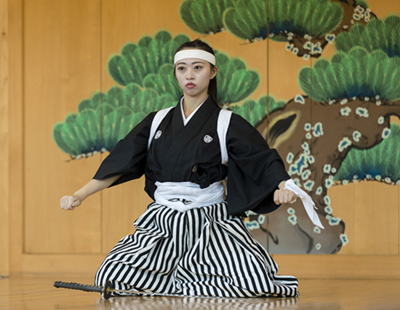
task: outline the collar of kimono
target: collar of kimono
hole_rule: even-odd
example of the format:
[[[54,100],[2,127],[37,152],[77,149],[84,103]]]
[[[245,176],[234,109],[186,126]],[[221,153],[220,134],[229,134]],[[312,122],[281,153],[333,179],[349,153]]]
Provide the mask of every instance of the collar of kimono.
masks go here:
[[[215,66],[216,61],[215,60],[215,56],[212,54],[208,52],[198,49],[186,49],[188,50],[183,50],[176,53],[174,59],[174,65],[179,61],[183,59],[192,58],[196,58],[204,60],[210,62],[211,64]]]

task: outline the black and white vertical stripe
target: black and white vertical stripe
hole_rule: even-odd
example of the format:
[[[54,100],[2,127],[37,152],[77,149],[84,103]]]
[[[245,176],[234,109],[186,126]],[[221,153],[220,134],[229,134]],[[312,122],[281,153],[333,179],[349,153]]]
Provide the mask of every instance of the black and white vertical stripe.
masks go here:
[[[125,290],[132,288],[143,291],[193,296],[240,297],[252,297],[267,296],[274,294],[289,296],[297,296],[298,281],[293,276],[277,276],[278,267],[263,247],[253,238],[240,218],[228,215],[226,203],[216,204],[207,207],[191,209],[183,213],[152,202],[141,217],[135,222],[136,232],[123,238],[108,255],[96,274],[95,285],[103,285],[108,279],[114,284],[116,289]]]

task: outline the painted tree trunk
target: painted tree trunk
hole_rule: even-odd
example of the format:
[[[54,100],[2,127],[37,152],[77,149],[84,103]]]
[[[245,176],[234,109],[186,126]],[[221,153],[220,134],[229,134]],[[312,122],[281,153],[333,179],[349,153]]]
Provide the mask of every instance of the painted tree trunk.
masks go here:
[[[288,172],[293,180],[312,197],[318,208],[318,214],[326,229],[322,230],[312,224],[304,210],[299,199],[295,203],[282,206],[263,220],[268,228],[268,240],[266,245],[271,253],[304,253],[325,254],[336,253],[347,241],[345,233],[345,220],[334,217],[334,207],[329,204],[328,188],[334,185],[333,178],[351,148],[367,149],[379,144],[382,140],[390,135],[390,115],[400,116],[400,101],[392,102],[383,102],[379,100],[363,101],[356,99],[352,101],[345,100],[331,104],[318,102],[306,97],[300,96],[301,100],[291,100],[285,107],[275,111],[268,117],[259,123],[256,127],[269,143],[270,147],[276,148],[284,161]]]

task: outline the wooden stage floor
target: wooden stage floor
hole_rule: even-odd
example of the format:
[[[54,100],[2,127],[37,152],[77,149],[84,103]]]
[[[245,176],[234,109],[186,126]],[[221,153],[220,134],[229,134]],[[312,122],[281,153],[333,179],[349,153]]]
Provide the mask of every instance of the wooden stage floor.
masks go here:
[[[136,297],[114,298],[107,300],[102,299],[98,294],[64,289],[57,289],[52,286],[54,281],[76,282],[92,285],[93,277],[85,275],[15,275],[8,278],[0,278],[0,309],[36,309],[40,310],[53,309],[83,309],[87,310],[94,309],[107,310],[111,309],[182,310],[186,309],[229,310],[300,309],[322,309],[326,310],[365,309],[383,310],[390,309],[400,309],[400,280],[330,280],[300,279],[300,296],[296,298],[270,298],[236,299],[198,298]]]

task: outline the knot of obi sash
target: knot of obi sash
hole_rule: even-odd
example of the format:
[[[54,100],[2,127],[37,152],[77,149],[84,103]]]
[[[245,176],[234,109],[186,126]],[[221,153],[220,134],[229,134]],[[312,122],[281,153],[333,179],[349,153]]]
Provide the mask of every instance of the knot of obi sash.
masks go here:
[[[201,188],[199,184],[188,182],[158,182],[154,183],[157,187],[154,194],[155,202],[181,212],[195,208],[199,208],[223,202],[224,198],[225,189],[221,181],[215,182],[205,188]]]

